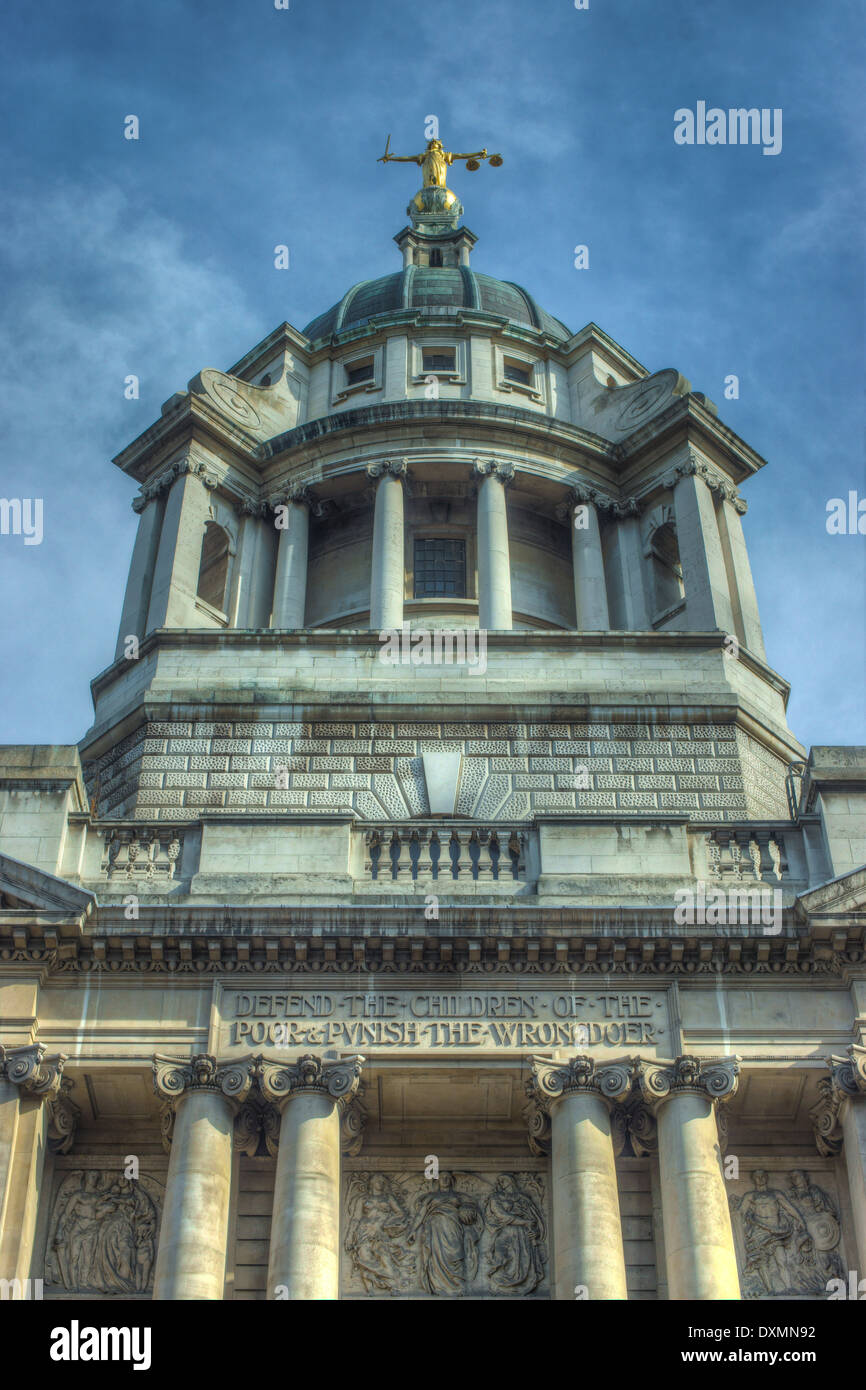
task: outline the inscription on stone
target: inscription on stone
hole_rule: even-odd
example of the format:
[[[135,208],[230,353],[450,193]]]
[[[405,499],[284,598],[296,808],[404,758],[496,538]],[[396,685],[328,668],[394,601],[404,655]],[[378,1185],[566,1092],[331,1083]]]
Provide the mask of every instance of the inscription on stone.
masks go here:
[[[298,991],[293,989],[241,990],[226,988],[219,999],[219,1047],[265,1048],[410,1049],[467,1048],[487,1050],[528,1050],[558,1048],[646,1048],[661,1043],[667,1035],[667,1009],[665,992],[531,990],[518,992],[486,991],[400,991],[353,992],[345,989]]]

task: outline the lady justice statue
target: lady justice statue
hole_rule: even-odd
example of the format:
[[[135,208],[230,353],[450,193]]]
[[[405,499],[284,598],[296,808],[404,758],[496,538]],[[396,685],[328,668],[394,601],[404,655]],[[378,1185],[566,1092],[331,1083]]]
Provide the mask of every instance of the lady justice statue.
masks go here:
[[[468,171],[476,171],[480,166],[480,161],[487,159],[492,167],[499,167],[503,162],[501,154],[488,155],[486,148],[476,152],[464,153],[446,151],[439,139],[430,139],[423,153],[410,156],[400,156],[390,153],[390,138],[389,134],[384,153],[377,162],[411,162],[421,166],[423,177],[423,186],[410,202],[408,212],[422,215],[426,214],[463,213],[457,197],[446,185],[447,168],[456,160],[465,160]]]

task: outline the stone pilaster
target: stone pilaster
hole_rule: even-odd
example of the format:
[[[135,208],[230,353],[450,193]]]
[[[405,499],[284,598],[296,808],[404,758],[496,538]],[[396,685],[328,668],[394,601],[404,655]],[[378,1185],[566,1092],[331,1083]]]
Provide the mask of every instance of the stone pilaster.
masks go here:
[[[513,625],[509,544],[505,491],[515,475],[513,464],[487,459],[475,459],[473,473],[479,480],[477,506],[477,549],[479,628],[483,630],[511,630]]]
[[[820,1101],[811,1111],[818,1150],[825,1156],[834,1156],[844,1151],[861,1278],[866,1272],[866,1047],[854,1043],[847,1051],[847,1056],[827,1059],[830,1075],[819,1082]]]
[[[531,1146],[542,1152],[546,1143],[541,1116],[549,1115],[555,1259],[555,1297],[561,1300],[574,1300],[577,1289],[585,1289],[589,1300],[627,1298],[625,1263],[610,1114],[612,1104],[627,1095],[631,1087],[633,1070],[630,1062],[599,1066],[589,1056],[578,1056],[564,1063],[545,1057],[532,1057],[532,1078],[526,1088],[534,1107],[530,1115]]]
[[[139,515],[139,522],[125,594],[116,647],[115,660],[125,656],[126,639],[131,636],[143,639],[148,629],[148,614],[165,504],[164,499],[167,487],[158,486],[144,490],[133,502],[133,508]]]
[[[268,1272],[268,1297],[295,1300],[335,1299],[339,1298],[341,1115],[357,1094],[364,1058],[355,1055],[332,1063],[308,1054],[289,1064],[262,1059],[258,1075],[264,1099],[280,1108],[281,1117]]]
[[[676,466],[671,477],[665,480],[673,489],[677,537],[686,600],[686,622],[688,630],[720,630],[733,635],[735,628],[727,572],[710,484],[716,480],[707,465],[692,455],[689,460]]]
[[[660,1188],[669,1297],[675,1300],[740,1299],[735,1249],[722,1166],[722,1150],[715,1107],[735,1093],[738,1084],[739,1058],[706,1060],[684,1055],[671,1064],[640,1063],[639,1081],[644,1100],[657,1119]]]
[[[169,485],[162,522],[147,619],[147,631],[162,627],[193,627],[199,625],[194,620],[202,544],[209,513],[208,490],[216,487],[216,480],[200,461],[185,459],[171,467],[156,486]]]
[[[400,629],[403,620],[404,582],[404,509],[403,480],[409,470],[405,459],[391,459],[369,465],[366,470],[368,477],[377,481],[375,494],[370,601],[370,628],[374,631]]]
[[[50,1105],[61,1096],[62,1069],[66,1059],[63,1054],[47,1054],[43,1045],[37,1043],[22,1046],[0,1047],[0,1279],[29,1279],[38,1205],[51,1115]]]
[[[236,1112],[247,1097],[255,1071],[254,1058],[220,1065],[214,1056],[201,1054],[185,1060],[157,1054],[153,1061],[155,1093],[168,1102],[171,1134],[171,1152],[154,1279],[154,1300],[221,1300],[224,1295],[232,1157],[233,1124]]]

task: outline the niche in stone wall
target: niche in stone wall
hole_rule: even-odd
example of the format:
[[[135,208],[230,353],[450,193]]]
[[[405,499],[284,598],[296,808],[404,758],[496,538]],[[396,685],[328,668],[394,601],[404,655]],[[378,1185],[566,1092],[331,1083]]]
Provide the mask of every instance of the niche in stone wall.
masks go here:
[[[225,612],[229,570],[230,540],[228,533],[213,520],[206,522],[204,537],[202,541],[199,572],[197,587],[197,597],[222,613]]]
[[[654,625],[659,625],[683,604],[684,596],[684,586],[678,539],[672,504],[659,504],[646,516],[643,527],[644,553],[648,568],[651,615]]]

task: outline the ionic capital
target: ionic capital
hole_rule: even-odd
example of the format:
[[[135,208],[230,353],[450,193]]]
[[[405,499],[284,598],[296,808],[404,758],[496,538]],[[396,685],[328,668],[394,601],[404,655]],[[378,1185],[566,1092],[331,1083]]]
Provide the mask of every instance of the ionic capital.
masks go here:
[[[187,1059],[155,1054],[153,1061],[153,1081],[156,1094],[173,1107],[186,1093],[207,1092],[221,1095],[235,1107],[241,1105],[248,1095],[255,1073],[255,1058],[220,1064],[211,1054],[199,1054]]]
[[[527,1095],[543,1111],[549,1111],[550,1107],[567,1096],[580,1095],[595,1096],[609,1103],[621,1100],[631,1091],[635,1065],[630,1061],[599,1065],[589,1055],[578,1055],[565,1062],[542,1056],[531,1057],[532,1077],[526,1084]]]
[[[364,1057],[356,1055],[334,1062],[328,1062],[308,1053],[293,1063],[273,1062],[263,1058],[258,1059],[257,1073],[262,1094],[267,1101],[281,1106],[298,1095],[318,1094],[335,1099],[342,1111],[358,1093]]]
[[[473,460],[472,469],[472,476],[480,479],[491,477],[498,479],[504,486],[508,486],[514,480],[515,474],[514,464],[509,461],[503,461],[490,458],[477,457]]]
[[[47,1054],[43,1044],[37,1043],[21,1046],[5,1047],[0,1044],[0,1078],[20,1087],[21,1091],[30,1097],[37,1097],[41,1099],[51,1099],[60,1095],[62,1069],[67,1058],[65,1054]]]
[[[52,1152],[66,1154],[72,1149],[82,1110],[70,1098],[75,1083],[65,1077],[61,1077],[59,1092],[47,1100],[49,1116],[47,1135],[48,1147]]]
[[[847,1056],[835,1056],[825,1059],[831,1075],[818,1080],[819,1101],[810,1111],[816,1145],[820,1154],[826,1157],[835,1156],[840,1152],[843,1138],[841,1120],[842,1108],[845,1103],[860,1097],[866,1097],[866,1047],[853,1043],[847,1050]]]
[[[641,1062],[638,1067],[638,1076],[641,1093],[646,1104],[653,1110],[672,1097],[685,1094],[698,1095],[715,1102],[727,1100],[735,1094],[738,1084],[740,1057],[734,1057],[712,1060],[701,1059],[690,1055],[683,1055],[670,1064]]]
[[[330,500],[321,501],[307,484],[292,484],[268,499],[266,506],[269,511],[276,512],[278,508],[287,508],[292,505],[307,507],[313,516],[322,517],[334,506]]]
[[[381,460],[366,466],[366,473],[368,477],[374,480],[387,475],[397,478],[406,478],[408,474],[408,459],[404,457]]]

